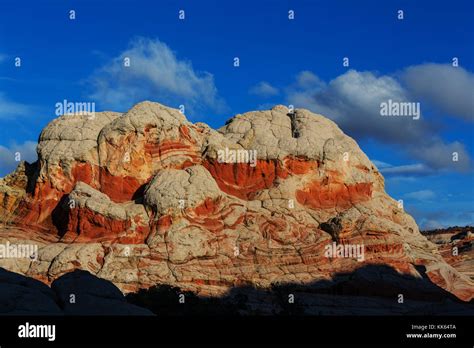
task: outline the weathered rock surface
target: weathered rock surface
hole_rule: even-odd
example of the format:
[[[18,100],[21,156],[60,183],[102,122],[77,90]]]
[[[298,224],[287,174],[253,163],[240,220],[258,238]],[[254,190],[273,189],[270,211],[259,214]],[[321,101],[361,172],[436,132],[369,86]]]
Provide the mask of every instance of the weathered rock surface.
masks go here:
[[[162,283],[208,295],[222,295],[234,286],[249,285],[265,288],[277,283],[304,284],[331,279],[336,273],[349,273],[368,265],[385,265],[400,273],[421,279],[417,266],[423,266],[432,282],[467,302],[474,296],[474,284],[470,278],[445,261],[435,245],[422,235],[412,217],[407,214],[385,193],[383,177],[354,141],[340,130],[334,122],[300,108],[292,113],[284,106],[235,116],[217,131],[201,123],[192,124],[178,111],[156,103],[142,102],[123,115],[112,113],[97,113],[94,119],[78,115],[61,117],[53,121],[43,130],[38,147],[38,163],[20,165],[16,172],[0,180],[0,242],[30,242],[39,246],[38,260],[0,259],[0,266],[48,282],[73,269],[83,269],[111,281],[126,293]],[[328,257],[324,250],[333,243],[364,246],[363,261],[353,257]],[[420,292],[406,283],[406,294]],[[222,160],[223,152],[235,156]]]

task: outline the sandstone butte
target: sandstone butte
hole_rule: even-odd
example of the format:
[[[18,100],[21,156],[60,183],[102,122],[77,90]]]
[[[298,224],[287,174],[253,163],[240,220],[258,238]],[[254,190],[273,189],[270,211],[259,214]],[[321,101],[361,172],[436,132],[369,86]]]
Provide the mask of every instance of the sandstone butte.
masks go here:
[[[49,283],[66,273],[80,268],[112,282],[126,293],[160,284],[168,284],[206,295],[222,295],[233,287],[248,285],[265,288],[277,283],[307,284],[321,280],[330,280],[335,274],[355,271],[365,265],[385,265],[399,273],[418,278],[427,277],[435,284],[464,301],[470,301],[474,294],[474,284],[468,275],[453,267],[443,257],[434,244],[421,234],[414,220],[384,190],[384,179],[353,139],[345,135],[332,120],[300,108],[290,117],[287,107],[277,106],[270,110],[250,112],[234,116],[222,128],[215,130],[203,123],[191,123],[177,110],[153,102],[141,102],[125,113],[102,112],[91,115],[65,115],[51,121],[41,133],[37,149],[38,161],[32,164],[22,162],[15,171],[0,180],[0,243],[35,244],[39,246],[38,259],[0,259],[0,267]],[[325,246],[334,241],[344,244],[363,244],[365,248],[364,262],[359,262],[354,258],[329,258],[325,256]],[[257,164],[252,166],[247,163],[223,163],[218,160],[218,150],[257,150]]]

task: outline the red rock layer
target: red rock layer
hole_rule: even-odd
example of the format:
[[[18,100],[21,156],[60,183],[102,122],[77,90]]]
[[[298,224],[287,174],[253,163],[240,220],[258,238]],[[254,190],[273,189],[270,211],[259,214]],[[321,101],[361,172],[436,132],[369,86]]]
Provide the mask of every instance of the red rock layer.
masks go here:
[[[296,190],[296,199],[301,204],[312,209],[329,209],[333,208],[346,209],[357,203],[370,200],[372,195],[372,183],[358,183],[349,185],[339,182],[331,182],[328,180],[314,181],[305,188],[301,190]]]
[[[69,194],[77,181],[81,181],[93,186],[95,168],[87,163],[76,163],[73,167],[70,175],[66,175],[60,166],[54,174],[55,180],[55,185],[50,181],[39,181],[35,184],[33,193],[27,195],[25,199],[20,202],[16,214],[16,221],[19,226],[30,226],[34,228],[40,229],[57,230],[56,226],[57,224],[53,219],[54,210],[61,209],[59,205],[64,195]]]
[[[68,231],[72,231],[76,233],[80,240],[85,241],[118,235],[119,233],[128,229],[131,225],[130,221],[124,220],[113,220],[94,213],[88,209],[74,208],[76,209],[71,209],[69,216]]]
[[[68,240],[72,239],[77,242],[104,241],[112,241],[120,243],[133,244],[138,244],[143,243],[149,232],[148,225],[140,225],[140,216],[135,216],[134,221],[138,225],[135,229],[131,231],[132,221],[128,220],[115,220],[96,213],[86,208],[74,208],[69,211],[68,218],[67,232],[63,239]]]
[[[302,158],[294,157],[288,157],[283,160],[283,165],[277,160],[257,160],[255,167],[248,163],[221,163],[213,159],[207,159],[202,163],[209,171],[216,181],[220,189],[226,193],[245,200],[251,200],[257,192],[273,187],[279,178],[284,179],[291,175],[299,175],[306,174],[314,170],[318,167],[318,163],[314,161],[309,161]]]
[[[108,196],[113,202],[119,203],[133,200],[136,193],[141,187],[145,183],[139,182],[136,178],[128,176],[115,176],[110,173],[106,168],[99,168],[100,178],[100,191]]]
[[[258,160],[256,166],[252,166],[247,163],[219,163],[217,160],[209,159],[203,163],[203,164],[209,171],[216,181],[220,189],[224,192],[242,199],[249,200],[260,190],[272,187],[275,181],[281,173],[281,169],[278,165],[277,161],[270,161]]]
[[[284,167],[287,173],[285,173],[285,178],[288,174],[293,175],[302,175],[307,174],[317,169],[319,165],[319,163],[315,161],[309,160],[305,158],[299,157],[295,157],[289,156],[284,159],[283,162]]]

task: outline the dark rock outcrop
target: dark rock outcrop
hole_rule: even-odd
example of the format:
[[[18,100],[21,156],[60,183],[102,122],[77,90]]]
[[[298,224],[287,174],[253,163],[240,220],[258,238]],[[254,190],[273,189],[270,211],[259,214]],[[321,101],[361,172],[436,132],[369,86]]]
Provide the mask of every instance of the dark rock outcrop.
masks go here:
[[[23,315],[27,316],[38,315],[153,315],[150,311],[144,308],[128,303],[119,289],[110,282],[96,277],[88,272],[79,270],[63,275],[54,281],[51,288],[39,281],[16,273],[10,272],[0,268],[0,315]]]

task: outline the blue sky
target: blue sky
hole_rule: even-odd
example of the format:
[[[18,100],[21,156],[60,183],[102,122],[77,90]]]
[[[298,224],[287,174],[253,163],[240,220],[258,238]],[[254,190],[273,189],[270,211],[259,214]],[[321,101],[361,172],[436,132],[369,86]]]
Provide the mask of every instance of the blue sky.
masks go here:
[[[234,114],[281,104],[308,108],[335,120],[346,133],[353,136],[386,177],[386,191],[396,199],[403,199],[405,207],[423,228],[474,223],[473,141],[474,95],[474,6],[471,1],[341,1],[294,0],[280,1],[124,1],[39,1],[3,0],[0,4],[0,174],[4,175],[16,166],[13,155],[18,150],[26,160],[34,160],[34,148],[40,131],[55,115],[55,103],[64,101],[95,101],[97,110],[125,111],[134,103],[145,99],[157,101],[173,107],[185,105],[188,118],[218,127]],[[421,103],[421,120],[404,117],[384,118],[380,116],[379,104],[389,99]],[[131,66],[124,72],[123,57],[131,57]],[[459,67],[452,67],[453,56],[459,59]],[[185,20],[178,19],[179,10],[185,10]],[[397,19],[397,10],[403,10],[404,20]],[[15,57],[21,57],[21,67],[15,67]],[[69,10],[75,10],[76,19],[69,19]],[[289,9],[296,13],[293,21],[288,18]],[[452,152],[460,154],[457,162],[452,161]],[[349,67],[343,66],[343,57],[349,57]],[[233,66],[235,56],[240,59],[240,67]]]

